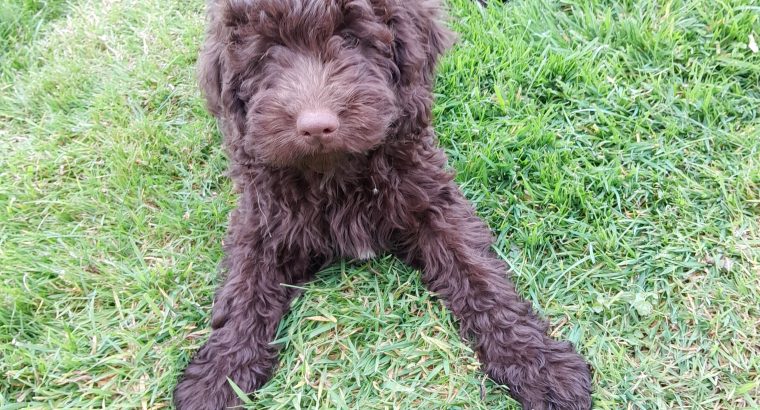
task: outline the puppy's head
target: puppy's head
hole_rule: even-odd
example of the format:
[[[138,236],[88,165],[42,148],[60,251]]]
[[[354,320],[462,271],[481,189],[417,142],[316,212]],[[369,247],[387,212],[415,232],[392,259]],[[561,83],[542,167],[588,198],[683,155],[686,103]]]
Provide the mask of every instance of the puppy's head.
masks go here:
[[[434,71],[437,58],[451,42],[452,36],[439,22],[438,2],[422,0],[220,0],[210,8],[211,21],[207,39],[200,61],[200,80],[211,111],[223,120],[228,147],[236,159],[254,160],[278,167],[295,167],[323,171],[335,166],[349,156],[361,155],[380,145],[388,138],[403,137],[429,125]]]

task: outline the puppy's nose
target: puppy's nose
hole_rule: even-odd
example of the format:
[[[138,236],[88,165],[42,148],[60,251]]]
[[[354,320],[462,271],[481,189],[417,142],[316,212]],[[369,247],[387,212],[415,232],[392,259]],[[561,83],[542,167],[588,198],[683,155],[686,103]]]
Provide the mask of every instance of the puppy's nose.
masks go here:
[[[327,138],[337,130],[340,124],[337,115],[329,111],[323,110],[311,110],[300,113],[297,119],[297,130],[300,136],[305,137],[311,137],[319,139]]]

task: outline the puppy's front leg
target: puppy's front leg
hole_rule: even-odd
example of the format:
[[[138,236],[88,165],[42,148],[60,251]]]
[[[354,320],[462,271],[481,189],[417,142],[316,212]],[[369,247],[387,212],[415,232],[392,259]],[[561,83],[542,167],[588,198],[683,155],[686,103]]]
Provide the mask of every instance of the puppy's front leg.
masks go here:
[[[591,405],[589,367],[569,343],[552,340],[546,334],[547,325],[532,312],[530,304],[520,297],[506,275],[506,264],[491,252],[492,239],[489,230],[474,214],[471,207],[454,186],[450,185],[439,192],[429,192],[430,209],[420,214],[417,226],[403,239],[406,249],[401,256],[422,270],[425,284],[441,298],[459,320],[465,337],[474,339],[476,350],[487,374],[498,383],[508,385],[513,396],[527,409],[589,409]]]
[[[300,271],[300,278],[310,263],[304,258],[296,258],[279,264],[248,245],[231,246],[227,251],[228,279],[217,292],[213,309],[211,325],[213,330],[207,342],[197,353],[185,371],[174,392],[174,401],[177,409],[219,410],[240,403],[228,382],[228,377],[245,392],[251,392],[259,388],[270,378],[277,361],[278,351],[270,342],[274,339],[279,322],[288,309],[290,301],[295,295],[294,289],[283,285],[293,282],[294,275],[289,270]]]

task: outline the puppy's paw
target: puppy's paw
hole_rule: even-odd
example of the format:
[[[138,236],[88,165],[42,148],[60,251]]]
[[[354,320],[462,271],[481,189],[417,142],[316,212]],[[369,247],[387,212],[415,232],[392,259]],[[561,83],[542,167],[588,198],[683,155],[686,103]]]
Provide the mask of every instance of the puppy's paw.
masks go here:
[[[547,389],[544,408],[548,409],[587,410],[592,408],[591,389],[591,375],[589,366],[581,356],[575,352],[570,342],[552,342],[550,346],[550,350],[545,353],[546,364],[544,369],[547,377]]]
[[[232,390],[225,376],[218,376],[213,367],[206,364],[193,362],[188,366],[174,391],[174,402],[176,410],[220,410],[240,404],[239,400]]]
[[[575,352],[571,344],[567,342],[558,342],[551,340],[542,347],[540,357],[535,357],[529,361],[525,358],[521,361],[515,362],[511,360],[493,360],[486,363],[486,371],[494,381],[508,386],[511,394],[522,406],[526,410],[587,410],[591,408],[591,377],[589,367],[582,357]]]

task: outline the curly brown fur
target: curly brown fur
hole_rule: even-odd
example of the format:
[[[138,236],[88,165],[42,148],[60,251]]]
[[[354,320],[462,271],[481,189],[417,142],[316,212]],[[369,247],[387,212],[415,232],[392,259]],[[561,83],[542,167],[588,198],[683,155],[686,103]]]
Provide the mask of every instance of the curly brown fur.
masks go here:
[[[341,258],[365,258],[391,252],[421,270],[425,284],[441,298],[461,323],[462,336],[472,341],[488,375],[497,382],[508,385],[512,395],[528,409],[587,409],[591,407],[589,367],[568,342],[556,342],[546,336],[547,325],[516,292],[507,275],[507,265],[493,254],[491,233],[457,188],[431,128],[432,90],[436,61],[454,38],[441,24],[438,1],[370,0],[218,0],[209,5],[210,26],[200,60],[200,80],[210,110],[221,122],[234,183],[241,193],[237,209],[233,212],[225,246],[227,279],[216,295],[209,339],[192,360],[173,394],[178,409],[218,409],[240,403],[228,384],[228,378],[248,393],[258,389],[270,378],[277,361],[277,347],[270,344],[295,292],[288,284],[306,283],[321,268]],[[299,128],[305,111],[319,119],[338,118],[317,138]]]

